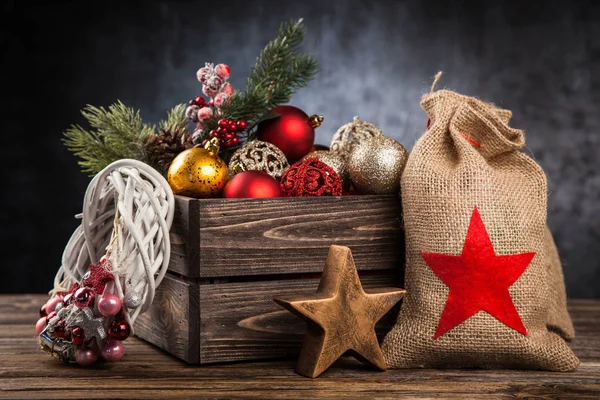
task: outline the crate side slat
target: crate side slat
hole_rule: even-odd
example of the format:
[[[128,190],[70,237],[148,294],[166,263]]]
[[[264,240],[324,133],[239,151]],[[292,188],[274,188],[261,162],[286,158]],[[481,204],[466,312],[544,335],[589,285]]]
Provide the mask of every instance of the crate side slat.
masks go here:
[[[200,335],[200,358],[202,364],[230,361],[251,360],[293,356],[298,354],[306,328],[305,323],[273,302],[272,297],[276,295],[289,295],[301,292],[315,292],[318,286],[319,279],[291,280],[200,285],[200,305],[202,312]],[[360,277],[365,288],[397,286],[402,277],[400,268],[394,275],[387,272],[383,275]],[[377,325],[378,335],[384,335],[394,323],[399,307],[395,306]]]
[[[198,284],[184,281],[176,277],[167,274],[156,291],[155,298],[149,310],[139,316],[134,326],[136,336],[145,340],[189,363],[199,363],[199,343],[197,338],[200,334],[200,313]]]
[[[404,263],[404,242],[400,219],[400,198],[395,195],[384,196],[356,196],[305,198],[195,200],[199,207],[199,247],[201,251],[198,264],[190,264],[186,270],[178,272],[191,277],[220,277],[299,273],[317,273],[321,271],[331,243],[351,247],[359,270],[383,270],[392,269]]]

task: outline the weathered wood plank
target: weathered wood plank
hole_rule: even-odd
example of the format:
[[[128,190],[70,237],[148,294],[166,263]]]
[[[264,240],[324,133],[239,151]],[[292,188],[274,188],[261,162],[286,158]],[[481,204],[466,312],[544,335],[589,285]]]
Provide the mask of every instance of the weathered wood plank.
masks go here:
[[[488,370],[392,370],[377,372],[366,368],[352,359],[341,359],[316,380],[300,377],[293,372],[296,359],[263,362],[219,364],[194,368],[134,337],[126,341],[126,356],[118,363],[100,365],[93,369],[64,366],[38,350],[34,333],[34,324],[38,317],[38,306],[47,296],[0,295],[0,374],[0,398],[38,399],[51,398],[222,398],[290,399],[319,398],[340,399],[344,398],[419,399],[441,398],[514,399],[524,398],[567,399],[600,399],[600,301],[581,300],[569,301],[569,308],[578,334],[571,346],[583,362],[576,371],[567,373],[539,371]]]
[[[269,274],[308,273],[320,272],[330,244],[338,244],[351,247],[357,264],[363,269],[385,269],[396,268],[404,263],[403,233],[400,224],[400,200],[397,195],[382,196],[346,196],[340,197],[256,199],[205,199],[197,200],[178,197],[176,208],[185,208],[176,214],[173,231],[175,243],[170,271],[190,277],[224,277]]]
[[[298,355],[306,329],[306,324],[276,304],[272,299],[274,295],[288,296],[300,292],[315,292],[320,279],[296,279],[260,282],[213,284],[200,286],[201,325],[200,330],[200,360],[202,364],[218,362],[272,358],[293,356]],[[379,276],[363,276],[361,280],[365,288],[392,286],[397,286],[399,275],[381,275]],[[382,335],[389,331],[400,307],[395,307],[377,325],[378,334]]]
[[[200,335],[199,328],[200,311],[199,306],[199,293],[197,284],[188,282],[166,275],[156,292],[153,304],[147,312],[139,316],[134,326],[136,335],[141,338],[190,363],[198,363],[199,345],[198,336]]]
[[[37,349],[33,328],[38,316],[38,305],[46,299],[45,295],[0,297],[0,339],[0,398],[191,398],[254,398],[258,399],[303,398],[368,398],[395,399],[403,397],[416,398],[442,398],[515,399],[519,398],[600,399],[600,301],[570,301],[569,308],[578,334],[571,346],[583,362],[575,372],[557,373],[541,371],[482,370],[391,370],[382,373],[370,370],[351,359],[342,359],[315,381],[294,375],[295,359],[264,362],[222,364],[193,368],[134,337],[126,342],[126,355],[120,363],[100,365],[93,369],[63,366]]]

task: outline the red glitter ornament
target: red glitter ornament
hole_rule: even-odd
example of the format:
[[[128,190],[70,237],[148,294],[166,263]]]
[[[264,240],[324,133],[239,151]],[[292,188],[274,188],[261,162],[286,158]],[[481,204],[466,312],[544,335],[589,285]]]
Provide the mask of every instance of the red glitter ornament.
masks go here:
[[[104,290],[106,283],[110,282],[114,280],[114,276],[108,272],[109,261],[105,258],[100,261],[98,265],[90,264],[90,274],[89,278],[84,281],[85,286],[92,288],[97,294],[102,294]]]
[[[258,140],[265,141],[273,144],[283,152],[290,163],[297,161],[309,153],[313,145],[315,136],[315,131],[311,124],[310,117],[300,109],[287,105],[275,107],[270,113],[280,114],[278,117],[266,120],[260,123],[257,129],[257,136]]]
[[[245,171],[237,174],[227,183],[223,191],[223,198],[266,198],[281,197],[283,194],[279,186],[279,183],[268,174],[262,171]]]
[[[292,165],[282,177],[280,185],[285,197],[322,196],[342,196],[342,183],[337,173],[331,167],[315,158],[307,158]]]

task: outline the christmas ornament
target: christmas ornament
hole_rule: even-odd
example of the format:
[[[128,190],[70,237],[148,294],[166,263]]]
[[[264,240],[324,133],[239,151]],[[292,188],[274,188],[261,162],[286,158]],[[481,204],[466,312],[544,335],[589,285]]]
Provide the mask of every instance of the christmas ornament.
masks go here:
[[[91,289],[87,287],[82,287],[75,292],[74,299],[75,304],[78,308],[82,309],[93,306],[95,298],[95,292]]]
[[[97,353],[93,350],[89,348],[78,348],[75,355],[76,361],[79,365],[86,366],[90,366],[96,363],[98,357]]]
[[[314,128],[318,127],[323,118],[319,116],[309,116],[301,110],[292,106],[286,105],[275,107],[270,113],[279,114],[279,116],[264,121],[259,124],[257,130],[257,139],[268,142],[273,144],[283,152],[289,162],[294,162],[300,159],[309,152],[313,144],[315,135]]]
[[[169,127],[161,128],[158,134],[150,134],[145,136],[143,140],[143,144],[146,150],[146,154],[148,161],[162,173],[164,174],[173,160],[178,154],[187,149],[193,147],[192,138],[185,129],[177,126],[171,126]]]
[[[335,152],[324,150],[316,150],[303,157],[302,161],[309,158],[315,158],[329,166],[337,173],[340,178],[342,182],[342,186],[344,190],[348,190],[351,184],[349,172],[348,167],[348,160],[344,153],[339,152]]]
[[[107,293],[103,295],[98,302],[98,310],[102,315],[107,316],[115,316],[121,309],[122,305],[122,301],[117,295]]]
[[[302,161],[299,161],[292,165],[284,175],[281,180],[280,186],[286,197],[319,196],[325,195],[340,196],[342,193],[342,183],[336,172],[329,166],[314,158],[310,158]]]
[[[231,176],[240,171],[263,171],[267,173],[275,179],[279,181],[289,166],[288,161],[281,150],[271,143],[256,140],[247,143],[233,153],[228,165]]]
[[[342,154],[349,155],[354,146],[362,142],[367,141],[376,136],[382,135],[383,133],[376,125],[359,119],[356,115],[351,123],[341,126],[334,135],[331,142],[330,150],[334,152],[341,152]]]
[[[117,362],[124,356],[125,350],[123,343],[121,341],[113,339],[108,339],[102,348],[102,355],[103,359],[107,362]]]
[[[202,198],[218,197],[221,193],[227,181],[228,175],[227,166],[224,162],[218,155],[219,147],[217,138],[213,138],[205,144],[205,148],[191,148],[179,154],[173,161],[168,170],[167,179],[171,188],[175,194],[191,197]]]
[[[380,135],[372,138],[353,145],[348,161],[348,166],[350,178],[355,187],[363,194],[389,194],[398,193],[400,188],[400,179],[408,157],[408,153],[402,145],[393,139]]]
[[[114,281],[114,275],[107,270],[110,268],[109,262],[107,258],[102,258],[97,265],[94,264],[90,265],[90,269],[84,277],[84,286],[92,288],[95,293],[103,293],[105,287],[107,283]]]
[[[174,206],[173,194],[166,180],[154,169],[148,165],[134,160],[122,160],[112,164],[95,176],[86,191],[81,225],[75,232],[64,250],[63,263],[56,276],[53,297],[39,310],[44,315],[48,309],[55,309],[36,323],[41,348],[66,363],[76,362],[85,366],[93,364],[101,351],[106,361],[116,361],[122,357],[125,348],[120,342],[132,334],[132,327],[138,315],[150,306],[156,289],[165,275],[170,258],[169,230],[173,220]],[[131,299],[123,308],[124,298]]]
[[[304,376],[314,378],[320,375],[340,357],[348,351],[360,361],[367,365],[383,370],[387,368],[374,328],[375,324],[403,297],[406,291],[398,288],[380,288],[372,290],[364,290],[358,275],[351,251],[348,247],[331,245],[317,293],[287,297],[274,296],[274,301],[307,322],[308,328],[295,372]]]
[[[265,172],[261,171],[245,171],[237,174],[228,182],[223,191],[223,198],[265,198],[280,197],[283,195],[278,182]]]
[[[108,329],[108,336],[116,340],[123,341],[127,339],[131,333],[131,329],[127,323],[121,320],[113,320],[111,324]]]
[[[473,211],[461,256],[434,253],[421,251],[421,255],[431,269],[450,289],[449,294],[434,337],[435,340],[480,311],[485,311],[502,323],[520,333],[527,336],[527,331],[511,298],[508,288],[515,283],[524,272],[536,253],[532,252],[497,256],[489,236],[476,206]]]

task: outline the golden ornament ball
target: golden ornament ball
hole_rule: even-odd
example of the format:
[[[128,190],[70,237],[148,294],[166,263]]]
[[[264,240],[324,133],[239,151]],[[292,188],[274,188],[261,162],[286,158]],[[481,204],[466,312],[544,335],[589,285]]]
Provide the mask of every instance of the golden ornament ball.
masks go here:
[[[348,162],[348,167],[351,181],[356,188],[363,194],[391,194],[399,192],[401,176],[407,161],[408,156],[408,152],[400,143],[393,139],[382,135],[373,137],[369,140],[358,143],[354,146],[350,154]]]
[[[272,144],[264,141],[255,140],[247,143],[233,153],[228,165],[230,175],[232,176],[239,172],[252,170],[255,171],[264,171],[276,180],[279,181],[289,167],[289,164],[284,153],[279,148]]]
[[[228,179],[228,173],[227,166],[223,160],[218,156],[219,147],[217,139],[213,139],[206,143],[205,148],[191,148],[180,153],[175,157],[168,170],[167,179],[174,193],[179,195],[198,198],[210,198],[219,197]]]
[[[318,150],[310,153],[303,157],[302,161],[309,158],[316,158],[320,161],[326,164],[330,167],[337,173],[341,180],[342,184],[343,190],[349,190],[351,182],[348,167],[348,157],[340,152],[334,152],[326,150]]]
[[[348,156],[355,146],[372,138],[383,134],[380,128],[369,122],[360,120],[356,115],[351,122],[340,127],[333,136],[331,141],[330,150],[334,152],[339,152],[347,156]]]

